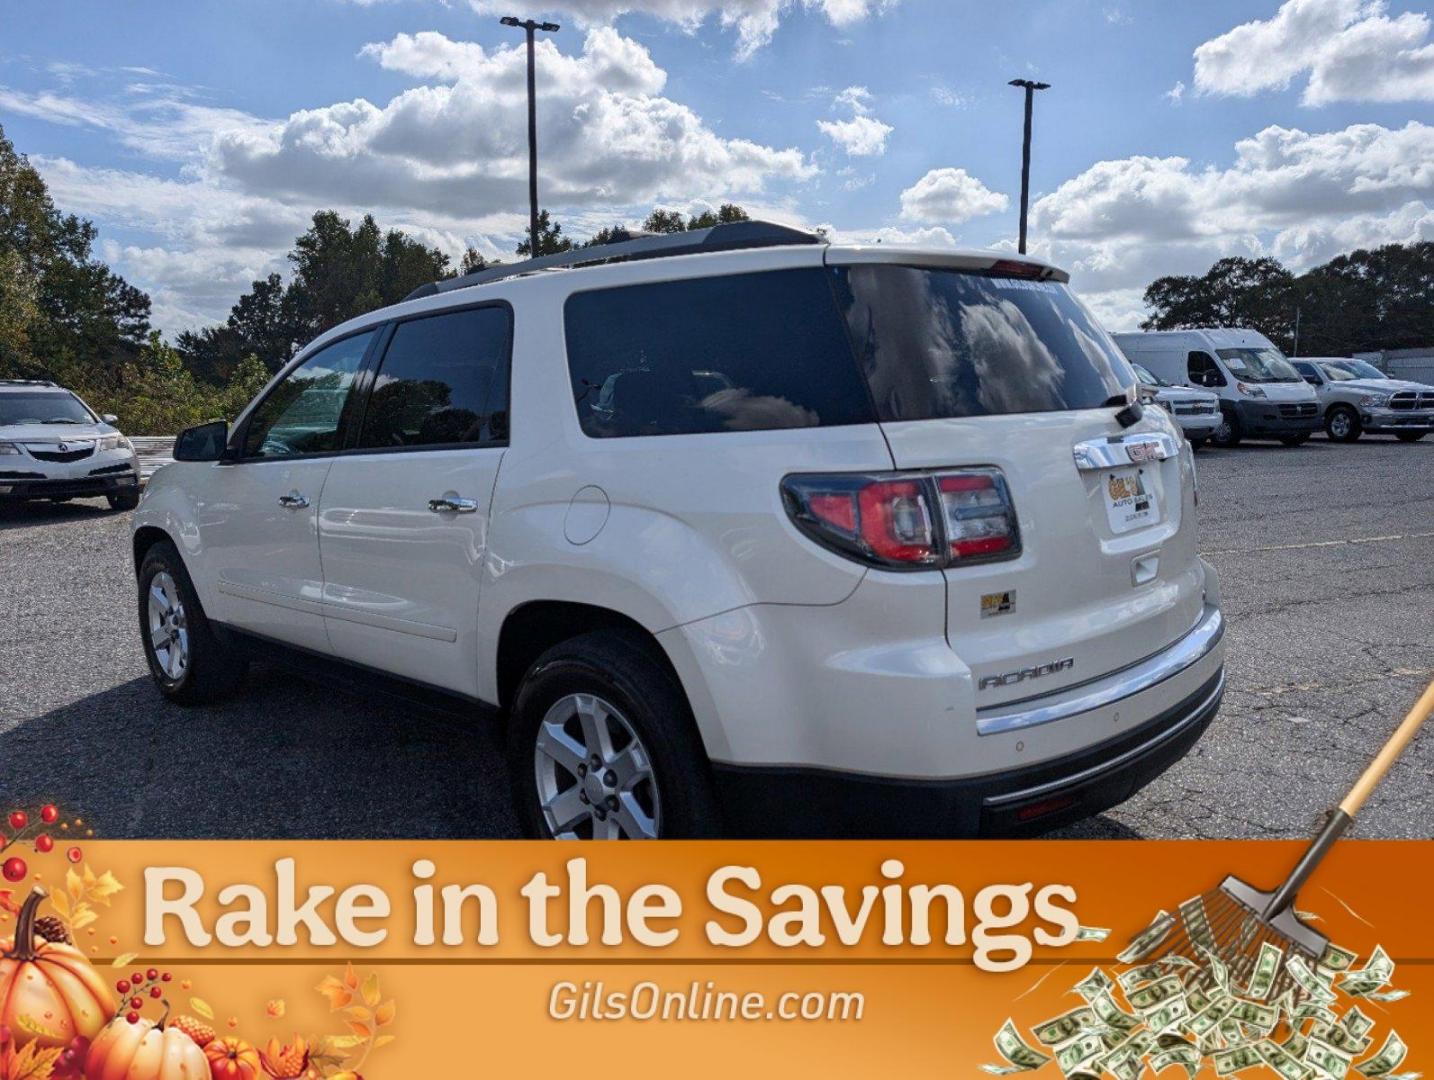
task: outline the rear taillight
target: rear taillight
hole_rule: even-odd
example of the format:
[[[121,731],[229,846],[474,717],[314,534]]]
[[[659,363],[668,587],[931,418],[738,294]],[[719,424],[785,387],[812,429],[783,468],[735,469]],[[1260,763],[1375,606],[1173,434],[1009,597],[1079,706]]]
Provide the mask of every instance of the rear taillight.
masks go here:
[[[805,534],[832,550],[865,563],[891,569],[930,569],[1012,558],[1020,554],[1019,530],[1008,490],[999,469],[980,468],[935,472],[884,474],[809,474],[789,476],[782,483],[783,501],[792,519]]]

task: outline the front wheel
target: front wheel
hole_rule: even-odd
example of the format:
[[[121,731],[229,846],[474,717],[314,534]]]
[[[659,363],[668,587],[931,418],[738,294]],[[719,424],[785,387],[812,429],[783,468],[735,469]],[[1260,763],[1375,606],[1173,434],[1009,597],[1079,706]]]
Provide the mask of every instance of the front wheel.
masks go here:
[[[1421,440],[1427,433],[1420,431],[1409,431],[1405,432],[1396,432],[1396,438],[1401,441],[1411,443]]]
[[[645,839],[717,836],[718,814],[709,766],[682,690],[646,641],[622,631],[591,632],[560,644],[544,653],[525,676],[514,701],[510,729],[509,758],[516,808],[525,832],[533,837],[568,839]]]
[[[170,700],[183,705],[211,703],[233,690],[247,670],[247,657],[218,638],[206,617],[177,549],[166,541],[151,546],[142,561],[138,579],[138,604],[139,626],[145,655],[153,678],[161,693]]]
[[[131,511],[137,508],[140,498],[138,489],[107,495],[106,498],[110,509],[114,511]]]
[[[1211,441],[1217,446],[1224,448],[1231,448],[1237,446],[1240,442],[1243,434],[1238,417],[1232,408],[1222,408],[1221,423],[1211,435]]]
[[[1286,447],[1296,447],[1304,444],[1310,437],[1309,433],[1302,433],[1282,436],[1279,441]]]
[[[1332,408],[1326,416],[1325,429],[1329,439],[1340,442],[1353,442],[1359,439],[1362,433],[1362,424],[1357,413],[1348,406],[1340,405]]]

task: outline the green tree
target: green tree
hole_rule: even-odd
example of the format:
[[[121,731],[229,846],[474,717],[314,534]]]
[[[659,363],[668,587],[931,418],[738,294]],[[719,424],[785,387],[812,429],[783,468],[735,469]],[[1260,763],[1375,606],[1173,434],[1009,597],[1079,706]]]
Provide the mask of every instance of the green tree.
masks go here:
[[[573,249],[574,244],[570,237],[562,235],[562,225],[552,221],[548,209],[540,210],[538,221],[538,251],[533,253],[530,238],[526,237],[517,245],[516,254],[525,257],[540,257],[565,252]]]
[[[1152,314],[1140,324],[1145,330],[1170,330],[1204,326],[1251,327],[1259,330],[1276,343],[1288,348],[1291,343],[1296,303],[1293,275],[1275,259],[1232,257],[1219,260],[1202,276],[1168,276],[1156,280],[1145,290],[1144,299]]]

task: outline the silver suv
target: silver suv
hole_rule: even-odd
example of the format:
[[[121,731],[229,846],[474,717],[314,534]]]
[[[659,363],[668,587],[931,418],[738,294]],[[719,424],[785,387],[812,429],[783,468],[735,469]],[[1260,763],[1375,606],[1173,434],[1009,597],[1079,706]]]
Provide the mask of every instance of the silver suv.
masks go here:
[[[1347,358],[1302,358],[1291,362],[1296,370],[1316,390],[1328,437],[1335,441],[1354,442],[1364,434],[1393,434],[1401,441],[1416,442],[1434,428],[1434,386],[1393,379],[1368,362]]]
[[[62,502],[75,498],[105,497],[113,510],[133,510],[139,502],[139,468],[133,444],[114,427],[115,415],[97,415],[76,394],[50,381],[0,380],[0,502],[34,500]]]

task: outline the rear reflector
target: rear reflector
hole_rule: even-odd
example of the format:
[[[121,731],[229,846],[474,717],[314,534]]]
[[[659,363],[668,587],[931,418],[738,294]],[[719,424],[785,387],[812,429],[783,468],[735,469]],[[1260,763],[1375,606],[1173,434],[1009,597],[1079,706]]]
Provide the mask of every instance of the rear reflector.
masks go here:
[[[1017,810],[1016,816],[1019,821],[1025,822],[1041,818],[1068,808],[1075,804],[1077,800],[1074,796],[1067,795],[1054,797],[1040,802],[1027,805]]]
[[[855,474],[807,474],[787,477],[782,484],[783,501],[792,519],[806,535],[831,550],[867,564],[892,569],[928,569],[1013,558],[1020,554],[1019,529],[1004,479],[997,469],[978,468],[936,473]]]

